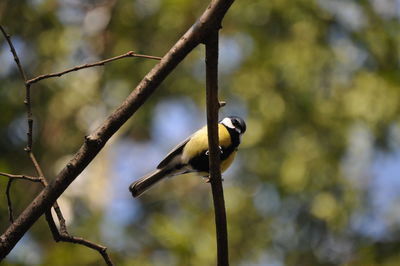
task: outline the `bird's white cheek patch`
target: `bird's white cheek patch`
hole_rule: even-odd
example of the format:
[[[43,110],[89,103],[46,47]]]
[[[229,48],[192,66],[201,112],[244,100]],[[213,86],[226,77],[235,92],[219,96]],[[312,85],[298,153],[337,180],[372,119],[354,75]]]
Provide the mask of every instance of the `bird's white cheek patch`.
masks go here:
[[[231,119],[229,118],[224,118],[221,122],[221,123],[230,128],[235,128],[235,127],[232,123]]]

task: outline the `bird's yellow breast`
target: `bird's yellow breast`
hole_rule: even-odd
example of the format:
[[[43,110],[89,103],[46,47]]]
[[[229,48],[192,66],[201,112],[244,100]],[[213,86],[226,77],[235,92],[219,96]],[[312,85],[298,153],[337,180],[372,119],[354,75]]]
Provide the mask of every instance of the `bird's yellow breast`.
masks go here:
[[[208,150],[208,138],[207,127],[205,126],[193,134],[191,138],[185,146],[182,156],[182,161],[186,163],[192,158]],[[231,145],[231,138],[229,133],[227,129],[222,124],[218,124],[219,146],[223,147],[227,147]],[[234,156],[230,155],[226,160],[231,162],[225,162],[221,164],[221,171],[225,163],[228,167],[232,163]]]
[[[233,151],[226,159],[221,162],[221,172],[223,172],[227,170],[232,163],[235,157],[236,153],[236,151]]]

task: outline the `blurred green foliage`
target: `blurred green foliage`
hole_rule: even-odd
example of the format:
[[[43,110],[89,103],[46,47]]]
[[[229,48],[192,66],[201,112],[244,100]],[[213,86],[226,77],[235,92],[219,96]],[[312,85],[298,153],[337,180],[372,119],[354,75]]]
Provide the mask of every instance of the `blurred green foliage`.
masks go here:
[[[220,116],[232,113],[246,118],[248,128],[233,169],[223,175],[229,228],[231,265],[398,265],[400,240],[400,185],[398,181],[400,132],[398,117],[400,113],[400,15],[397,1],[285,0],[255,1],[236,1],[225,17],[221,33],[220,80],[220,95],[227,103]],[[164,182],[139,199],[132,200],[127,189],[130,182],[151,169],[168,149],[179,141],[168,142],[184,130],[193,130],[205,122],[204,47],[198,47],[177,68],[58,201],[67,219],[70,233],[108,246],[112,258],[117,265],[214,265],[216,253],[214,221],[210,190],[200,179],[190,176],[177,177]],[[0,22],[11,35],[28,77],[63,70],[68,67],[111,57],[133,50],[138,53],[162,56],[196,20],[209,1],[157,0],[87,0],[83,1],[27,0],[1,0],[0,5]],[[48,178],[52,179],[82,143],[83,137],[100,124],[111,111],[117,107],[156,62],[142,59],[124,59],[101,67],[83,70],[35,84],[32,88],[32,102],[34,118],[34,150]],[[23,150],[26,140],[24,89],[6,42],[0,39],[0,172],[34,175],[34,170]],[[45,222],[42,218],[6,259],[5,265],[98,265],[103,262],[99,254],[82,246],[54,242]],[[15,212],[19,214],[39,191],[39,185],[19,181],[13,183],[12,196]],[[3,198],[0,208],[1,230],[7,229],[6,178],[0,178],[0,194]],[[158,121],[164,121],[168,128],[157,128]]]

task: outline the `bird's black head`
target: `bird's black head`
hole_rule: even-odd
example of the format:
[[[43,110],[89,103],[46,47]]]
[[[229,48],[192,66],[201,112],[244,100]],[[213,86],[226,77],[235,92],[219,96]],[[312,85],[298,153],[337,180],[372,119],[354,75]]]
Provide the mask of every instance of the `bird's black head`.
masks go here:
[[[246,130],[246,125],[243,119],[239,117],[235,116],[230,116],[226,117],[220,122],[227,127],[236,130],[241,136]]]

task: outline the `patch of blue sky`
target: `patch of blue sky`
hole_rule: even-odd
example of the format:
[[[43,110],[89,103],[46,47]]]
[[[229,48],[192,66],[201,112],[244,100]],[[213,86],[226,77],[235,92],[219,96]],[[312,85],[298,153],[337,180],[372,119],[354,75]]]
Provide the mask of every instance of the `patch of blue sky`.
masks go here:
[[[16,263],[20,265],[33,266],[41,264],[43,256],[43,251],[40,247],[31,237],[29,233],[26,233],[16,245],[15,247],[5,260],[7,262]]]
[[[137,200],[133,200],[131,195],[128,190],[129,185],[135,180],[155,169],[157,165],[171,148],[187,137],[198,128],[202,124],[196,107],[193,102],[185,98],[169,99],[160,102],[155,108],[152,126],[152,136],[151,141],[145,142],[137,142],[133,140],[125,138],[120,139],[113,145],[112,156],[112,170],[115,176],[111,193],[112,197],[109,201],[106,211],[104,224],[117,224],[120,229],[138,219],[141,217],[141,210],[140,205]],[[118,233],[113,228],[114,233]],[[104,234],[108,235],[106,231]]]
[[[247,260],[239,264],[241,266],[281,266],[285,265],[284,263],[284,259],[282,255],[272,250],[267,250],[260,256],[256,259],[252,261]]]
[[[178,98],[170,98],[162,101],[155,107],[152,124],[152,140],[157,147],[166,154],[170,150],[197,130],[206,124],[206,117],[201,115],[200,111],[193,101],[189,98],[185,97],[180,97]]]
[[[370,207],[362,224],[364,231],[367,235],[377,239],[390,237],[391,233],[400,229],[400,217],[398,214],[400,210],[400,150],[398,150],[391,154],[382,153],[382,152],[377,153],[376,158],[372,166],[373,177],[370,183],[369,190],[369,199],[368,199]]]
[[[239,69],[244,61],[247,57],[251,56],[253,50],[254,42],[251,36],[247,35],[243,33],[239,33],[234,35],[221,35],[219,43],[219,70],[220,74],[225,75],[231,75],[235,70]],[[204,82],[205,74],[205,65],[204,58],[201,56],[193,66],[192,72],[194,77],[200,82]]]
[[[398,20],[400,17],[400,0],[370,0],[371,3],[374,9],[382,18],[389,19],[397,18]]]
[[[371,59],[366,51],[363,47],[356,43],[352,40],[347,32],[340,27],[333,25],[329,31],[328,40],[335,56],[336,62],[335,66],[334,71],[336,75],[339,79],[338,80],[346,84],[346,83],[350,82],[353,75],[356,71],[370,63]]]
[[[23,39],[16,35],[12,35],[11,32],[6,32],[11,35],[11,40],[20,60],[21,63],[24,69],[33,62],[35,56],[30,47]],[[9,75],[13,71],[18,72],[17,67],[10,50],[9,46],[7,42],[3,42],[0,48],[0,77],[5,77]],[[5,30],[7,31],[7,27]]]
[[[86,13],[82,8],[79,8],[79,2],[72,0],[63,1],[65,0],[59,0],[59,7],[57,11],[57,15],[60,21],[65,25],[80,25],[82,24],[85,17]]]
[[[366,17],[361,6],[355,1],[331,0],[318,0],[318,4],[324,9],[334,15],[338,22],[347,29],[351,31],[356,31],[366,26],[368,22]]]
[[[400,218],[398,214],[400,210],[400,148],[398,140],[399,136],[395,134],[400,132],[396,127],[392,127],[390,137],[390,141],[392,148],[392,152],[386,152],[375,150],[371,164],[366,170],[370,172],[370,176],[365,186],[366,192],[365,204],[352,216],[352,229],[375,240],[383,240],[390,237],[392,232],[400,230]]]
[[[12,55],[10,52],[10,49],[7,42],[3,42],[0,48],[0,63],[1,61],[0,68],[0,77],[5,77],[9,75],[14,68],[15,68],[15,71],[17,71]]]

